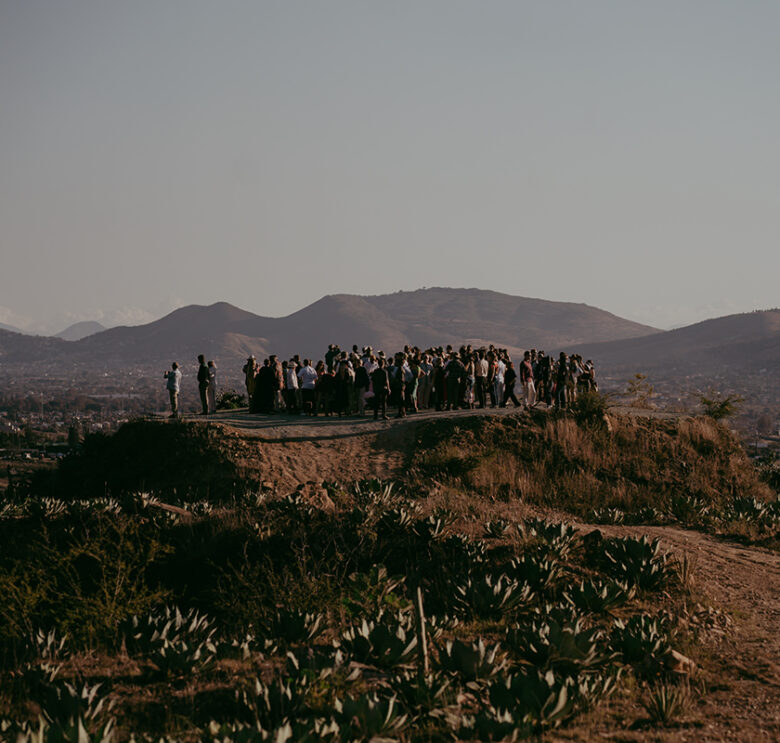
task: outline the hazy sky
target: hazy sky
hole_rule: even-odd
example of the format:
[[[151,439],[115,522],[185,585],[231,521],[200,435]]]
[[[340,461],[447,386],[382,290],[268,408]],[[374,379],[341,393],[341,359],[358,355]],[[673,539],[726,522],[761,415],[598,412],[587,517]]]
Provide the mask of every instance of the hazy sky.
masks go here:
[[[780,305],[780,3],[749,1],[436,1],[152,0],[0,0],[0,321],[39,330],[58,330],[79,318],[132,323],[154,319],[177,305],[225,300],[262,315],[283,316],[331,292],[374,294],[432,286],[476,287],[549,299],[587,302],[629,318],[666,328],[728,313]]]

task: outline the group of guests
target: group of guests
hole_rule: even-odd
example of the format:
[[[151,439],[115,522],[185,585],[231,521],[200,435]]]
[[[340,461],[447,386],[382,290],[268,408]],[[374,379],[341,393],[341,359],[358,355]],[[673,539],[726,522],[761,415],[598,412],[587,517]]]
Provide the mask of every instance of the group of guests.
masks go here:
[[[422,349],[408,346],[391,356],[367,347],[344,351],[331,343],[323,359],[314,364],[311,359],[296,356],[280,361],[274,354],[260,363],[251,355],[243,368],[251,412],[338,416],[364,415],[369,406],[375,418],[387,419],[387,406],[395,408],[397,417],[429,409],[442,410],[505,407],[510,401],[516,406],[536,407],[539,403],[564,408],[582,391],[598,389],[592,360],[583,361],[579,355],[562,352],[555,358],[535,349],[525,351],[517,367],[506,349],[492,346],[475,349],[468,345],[455,349],[451,346]]]

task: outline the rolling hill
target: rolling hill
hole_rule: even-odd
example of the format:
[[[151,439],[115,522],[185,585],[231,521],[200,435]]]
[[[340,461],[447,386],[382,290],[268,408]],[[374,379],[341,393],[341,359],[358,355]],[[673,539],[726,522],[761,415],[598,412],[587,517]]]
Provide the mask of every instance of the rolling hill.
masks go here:
[[[377,296],[330,295],[282,319],[263,317],[222,302],[207,307],[194,305],[182,308],[152,323],[130,327],[116,327],[70,342],[59,339],[31,339],[28,345],[12,334],[0,334],[0,355],[6,363],[25,363],[39,358],[42,351],[63,363],[146,366],[178,360],[188,361],[200,354],[234,365],[251,353],[260,356],[274,353],[286,357],[296,353],[321,359],[329,343],[337,343],[343,348],[367,345],[393,352],[407,343],[426,347],[433,344],[494,343],[516,351],[533,346],[551,348],[569,347],[577,343],[611,341],[656,333],[656,329],[626,320],[592,306],[517,297],[484,290],[435,288]]]
[[[708,320],[681,328],[630,339],[599,343],[589,342],[571,349],[597,360],[600,368],[614,372],[663,369],[687,374],[705,373],[714,368],[739,368],[753,372],[766,368],[777,368],[780,363],[780,310],[775,309],[727,316]]]

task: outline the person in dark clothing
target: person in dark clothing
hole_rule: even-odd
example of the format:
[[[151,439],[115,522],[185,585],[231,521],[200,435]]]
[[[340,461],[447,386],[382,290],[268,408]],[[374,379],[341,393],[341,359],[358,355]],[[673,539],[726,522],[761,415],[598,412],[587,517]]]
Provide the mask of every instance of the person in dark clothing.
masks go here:
[[[573,385],[573,378],[567,356],[565,352],[561,352],[558,363],[555,376],[555,406],[561,408],[566,408],[568,403],[568,388],[570,384]]]
[[[203,354],[198,356],[199,367],[197,377],[200,398],[202,406],[202,415],[208,415],[208,410],[207,392],[209,386],[210,380],[208,367]]]
[[[378,360],[378,367],[370,374],[374,396],[373,400],[374,406],[374,420],[378,419],[379,412],[381,408],[382,420],[387,420],[386,410],[387,400],[390,389],[390,383],[385,365],[385,359],[380,357]]]
[[[395,369],[392,382],[392,390],[393,398],[398,407],[397,417],[401,418],[406,416],[406,391],[407,383],[404,365],[405,359],[400,355],[396,360]]]
[[[501,407],[506,407],[508,400],[511,399],[516,407],[520,407],[521,404],[517,398],[514,389],[517,378],[517,374],[514,368],[514,363],[509,360],[505,374],[505,386],[503,399]]]
[[[447,392],[447,403],[446,410],[455,409],[457,410],[460,406],[460,389],[465,373],[465,367],[458,357],[456,353],[453,353],[449,362],[446,368]]]
[[[330,416],[333,411],[333,406],[336,389],[336,379],[333,371],[327,371],[319,377],[315,385],[317,401],[317,411],[322,410],[326,416]]]
[[[364,416],[365,412],[365,395],[368,390],[371,381],[367,369],[360,363],[355,373],[355,383],[357,406],[357,412],[360,417]]]
[[[268,414],[274,412],[275,381],[275,370],[270,364],[270,359],[265,359],[257,375],[255,385],[255,394],[252,401],[256,403],[254,412]]]

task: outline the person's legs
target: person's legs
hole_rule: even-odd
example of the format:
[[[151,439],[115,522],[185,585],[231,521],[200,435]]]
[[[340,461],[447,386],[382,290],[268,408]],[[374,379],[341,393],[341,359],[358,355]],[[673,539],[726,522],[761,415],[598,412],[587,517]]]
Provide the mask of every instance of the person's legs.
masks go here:
[[[178,392],[174,390],[169,390],[170,403],[171,409],[171,417],[178,417]]]
[[[536,391],[534,381],[531,379],[529,379],[526,384],[526,405],[529,407],[533,407],[536,403]]]
[[[202,414],[208,414],[207,390],[207,386],[202,383],[199,386],[199,391],[200,399],[202,407]]]

